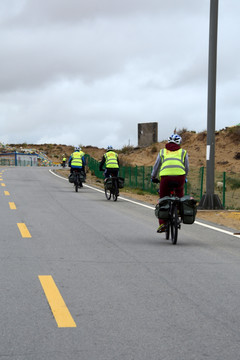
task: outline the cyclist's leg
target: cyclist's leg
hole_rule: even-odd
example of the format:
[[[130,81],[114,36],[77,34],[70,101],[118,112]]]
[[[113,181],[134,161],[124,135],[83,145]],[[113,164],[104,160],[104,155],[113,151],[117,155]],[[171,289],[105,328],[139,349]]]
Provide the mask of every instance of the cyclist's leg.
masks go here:
[[[82,182],[80,176],[81,178],[82,168],[78,168],[77,170],[78,174],[78,183],[79,187],[83,187]]]
[[[173,176],[171,177],[173,182],[177,184],[177,187],[176,185],[175,190],[176,196],[180,198],[184,196],[184,189],[185,179],[185,175],[181,175],[177,176]]]
[[[107,168],[106,168],[104,172],[104,175],[105,179],[110,177],[111,173],[111,169]]]
[[[119,194],[118,189],[118,184],[116,176],[115,178],[113,178],[114,183],[113,192],[113,200],[116,201],[117,201],[117,198]]]
[[[159,189],[160,198],[167,196],[170,196],[171,190],[171,186],[168,185],[172,182],[172,178],[176,178],[172,176],[162,176],[161,179]]]
[[[83,185],[81,179],[84,174],[82,168],[79,168],[79,186],[82,187],[83,187]]]

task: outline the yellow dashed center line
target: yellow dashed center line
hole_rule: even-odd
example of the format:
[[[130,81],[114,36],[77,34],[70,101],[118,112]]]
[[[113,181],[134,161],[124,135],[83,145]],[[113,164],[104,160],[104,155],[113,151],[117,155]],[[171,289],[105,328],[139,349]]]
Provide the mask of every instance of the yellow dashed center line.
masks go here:
[[[76,324],[73,319],[60,293],[51,275],[45,275],[43,276],[39,276],[39,278],[50,307],[57,323],[58,327],[76,327]]]
[[[4,187],[6,186],[5,183],[1,183],[1,186]]]
[[[9,202],[9,206],[11,210],[16,210],[16,206],[14,202]]]
[[[11,194],[7,191],[4,191],[5,196],[9,196]]]
[[[27,226],[23,223],[17,223],[17,225],[23,238],[30,238],[32,237],[29,231],[28,232]]]

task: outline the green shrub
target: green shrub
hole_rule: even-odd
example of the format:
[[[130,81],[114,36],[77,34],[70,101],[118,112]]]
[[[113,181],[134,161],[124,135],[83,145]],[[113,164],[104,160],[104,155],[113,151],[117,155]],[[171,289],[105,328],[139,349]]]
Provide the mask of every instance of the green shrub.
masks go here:
[[[231,140],[235,143],[239,143],[240,131],[240,127],[238,124],[237,126],[233,126],[233,127],[226,128],[230,136]]]
[[[127,154],[128,154],[134,150],[134,147],[130,145],[127,145],[123,147],[120,151],[120,153]]]
[[[227,178],[227,182],[232,190],[236,190],[236,189],[240,188],[240,179],[238,178]]]
[[[158,152],[158,149],[156,145],[153,145],[151,149],[151,153],[154,153]]]
[[[184,134],[188,132],[189,131],[185,128],[180,129],[176,130],[176,133],[182,137]]]

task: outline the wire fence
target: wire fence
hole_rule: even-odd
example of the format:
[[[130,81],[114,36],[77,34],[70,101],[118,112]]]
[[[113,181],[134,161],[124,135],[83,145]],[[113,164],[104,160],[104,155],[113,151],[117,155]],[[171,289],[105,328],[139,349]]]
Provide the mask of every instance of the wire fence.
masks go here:
[[[0,159],[0,166],[37,166],[37,163],[35,163],[31,160],[19,160],[18,158],[17,162],[15,159]]]
[[[215,192],[219,197],[224,208],[229,209],[240,209],[240,183],[239,174],[232,172],[215,172]],[[137,189],[151,193],[156,194],[158,189],[158,185],[151,182],[152,166],[137,166],[133,167],[127,166],[121,166],[118,174],[125,179],[125,187]],[[188,194],[192,196],[199,202],[206,190],[206,170],[204,166],[199,168],[190,168],[188,176],[188,181],[185,185],[185,194]],[[89,169],[93,175],[100,179],[103,179],[103,172],[99,171],[99,162],[87,154],[86,158]]]
[[[13,159],[8,158],[10,159],[1,159],[0,157],[0,166],[15,166],[15,159],[11,158]]]

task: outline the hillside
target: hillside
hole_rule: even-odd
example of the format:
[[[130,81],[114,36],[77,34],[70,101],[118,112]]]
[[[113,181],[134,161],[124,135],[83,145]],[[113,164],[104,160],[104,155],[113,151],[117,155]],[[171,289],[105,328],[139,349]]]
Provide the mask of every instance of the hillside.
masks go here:
[[[230,172],[240,173],[240,126],[226,128],[220,131],[216,132],[215,138],[216,142],[215,147],[215,166],[216,170],[221,172],[225,171]],[[133,166],[150,166],[154,165],[158,152],[161,148],[165,146],[166,141],[163,141],[144,148],[133,147],[129,146],[117,151],[119,154],[119,158],[122,166],[126,165]],[[184,130],[179,132],[183,139],[183,147],[188,151],[189,157],[190,167],[200,167],[206,165],[206,132],[197,133]],[[13,151],[15,150],[21,152],[30,150],[33,151],[45,153],[52,162],[60,163],[64,153],[68,159],[74,149],[72,145],[44,144],[37,145],[35,144],[13,144],[7,145],[3,148],[0,147],[0,152],[7,151]],[[83,146],[83,151],[93,157],[97,160],[100,161],[105,150],[92,146]]]
[[[215,166],[216,170],[221,172],[224,171],[240,172],[240,126],[235,126],[237,127],[227,128],[215,133]],[[126,147],[119,151],[119,157],[122,165],[139,166],[150,166],[154,165],[158,153],[161,148],[165,146],[166,141],[163,141],[150,146],[149,147],[141,148]],[[181,131],[181,135],[183,139],[183,147],[188,151],[190,166],[195,167],[206,166],[206,140],[207,136],[206,132],[198,133],[185,131]],[[105,150],[94,147],[85,147],[84,151],[95,158],[96,160],[100,160]]]
[[[240,125],[232,130],[230,128],[217,132],[216,131],[215,140],[216,141],[215,148],[215,167],[217,171],[227,171],[240,172],[240,147],[239,149],[240,141]],[[195,167],[206,166],[206,132],[201,133],[197,133],[184,131],[181,135],[183,139],[182,147],[188,151],[190,166]],[[150,166],[154,164],[158,151],[166,145],[166,140],[143,149],[137,149],[125,154],[121,154],[120,157],[123,163],[127,163],[131,165],[143,165]]]

